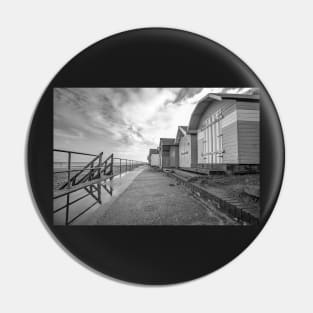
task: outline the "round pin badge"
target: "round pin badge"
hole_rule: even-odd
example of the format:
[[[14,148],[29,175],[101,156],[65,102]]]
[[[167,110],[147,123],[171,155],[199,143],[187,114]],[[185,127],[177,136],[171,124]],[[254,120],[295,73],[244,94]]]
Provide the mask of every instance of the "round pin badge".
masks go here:
[[[84,50],[67,63],[52,80],[44,92],[35,111],[29,132],[27,156],[28,177],[35,202],[43,221],[55,238],[74,258],[97,272],[123,281],[145,284],[170,284],[188,281],[210,273],[222,267],[243,252],[261,231],[271,214],[280,191],[284,168],[284,144],[281,126],[275,107],[266,89],[253,71],[239,58],[220,44],[196,34],[180,30],[160,28],[148,28],[123,32],[100,41]]]

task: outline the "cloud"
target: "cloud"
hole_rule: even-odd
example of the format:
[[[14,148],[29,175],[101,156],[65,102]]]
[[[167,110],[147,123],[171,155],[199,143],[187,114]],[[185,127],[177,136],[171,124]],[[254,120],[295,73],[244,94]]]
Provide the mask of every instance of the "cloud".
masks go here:
[[[98,153],[103,151],[107,154],[114,153],[118,157],[142,160],[146,160],[147,150],[157,146],[161,137],[175,137],[178,125],[188,125],[191,114],[197,102],[209,92],[236,92],[244,93],[251,92],[251,88],[235,89],[231,88],[113,88],[55,88],[54,93],[54,147],[61,149],[70,149],[83,152]]]
[[[179,106],[182,102],[182,101],[190,98],[199,93],[204,88],[181,88],[178,92],[174,101],[175,104],[176,102]]]

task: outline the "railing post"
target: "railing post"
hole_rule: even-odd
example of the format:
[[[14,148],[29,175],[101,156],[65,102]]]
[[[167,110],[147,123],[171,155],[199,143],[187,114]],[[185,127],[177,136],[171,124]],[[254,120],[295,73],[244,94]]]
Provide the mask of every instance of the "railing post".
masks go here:
[[[111,164],[110,175],[114,175],[114,155],[112,152],[111,157]]]
[[[68,155],[68,162],[67,166],[68,164],[67,168],[68,172],[67,174],[68,174],[67,176],[68,186],[66,187],[70,188],[70,179],[71,163],[71,152],[69,152]]]
[[[104,163],[103,174],[106,175],[107,167],[107,161],[106,159]]]
[[[121,159],[119,157],[120,167],[120,176],[122,171]]]
[[[98,189],[97,187],[98,191],[97,189],[98,193],[98,201],[100,205],[102,203],[101,198],[101,183],[97,184]]]
[[[67,161],[67,188],[70,189],[71,170],[71,152],[68,152]],[[70,195],[69,192],[66,196],[66,204],[65,221],[65,225],[68,225],[69,210],[70,206]]]
[[[69,208],[70,198],[70,194],[68,193],[66,197],[66,218],[65,222],[66,226],[68,225],[69,215]],[[67,188],[70,189],[70,182],[71,160],[71,152],[69,152],[68,155],[68,173],[67,178],[68,184]]]
[[[91,170],[89,171],[89,175],[88,179],[89,181],[93,179],[92,178],[94,170],[94,162],[92,162],[91,166]]]
[[[100,179],[101,177],[101,173],[102,159],[103,152],[101,152],[99,156],[99,160],[98,167],[99,165],[98,173]]]
[[[66,226],[68,225],[69,215],[70,196],[69,192],[66,196],[66,215],[65,222]]]

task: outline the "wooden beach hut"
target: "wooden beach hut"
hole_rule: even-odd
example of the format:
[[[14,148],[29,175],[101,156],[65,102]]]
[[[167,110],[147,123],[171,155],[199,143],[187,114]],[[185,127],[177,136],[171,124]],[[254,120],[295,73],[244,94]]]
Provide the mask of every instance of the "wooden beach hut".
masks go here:
[[[175,142],[175,138],[160,138],[159,152],[160,162],[160,168],[173,168],[178,167],[179,160],[178,151],[178,146]]]
[[[151,166],[154,167],[159,167],[160,165],[160,158],[158,153],[153,153],[151,156]]]
[[[260,161],[260,107],[258,95],[230,94],[209,94],[198,102],[191,116],[188,128],[188,133],[197,136],[197,168],[206,169],[210,171],[229,170],[233,171],[250,170],[258,170]]]
[[[187,126],[179,126],[178,128],[176,137],[175,142],[178,146],[179,162],[179,167],[185,169],[196,168],[197,166],[197,135],[195,134],[190,134],[187,132],[188,128]]]
[[[148,160],[148,162],[150,166],[154,166],[159,167],[160,163],[160,161],[158,149],[149,149],[149,154],[147,158]]]

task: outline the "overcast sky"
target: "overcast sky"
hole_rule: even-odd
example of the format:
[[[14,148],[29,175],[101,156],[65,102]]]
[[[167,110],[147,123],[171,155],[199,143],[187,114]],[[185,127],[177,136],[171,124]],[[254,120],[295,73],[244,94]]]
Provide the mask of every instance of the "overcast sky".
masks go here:
[[[252,89],[246,88],[237,89],[225,88],[55,88],[54,93],[54,148],[97,154],[103,150],[105,157],[113,152],[115,157],[146,161],[149,148],[156,148],[161,137],[175,138],[178,125],[188,125],[191,114],[198,100],[210,92],[250,93]],[[64,160],[64,156],[55,153],[55,161]]]

